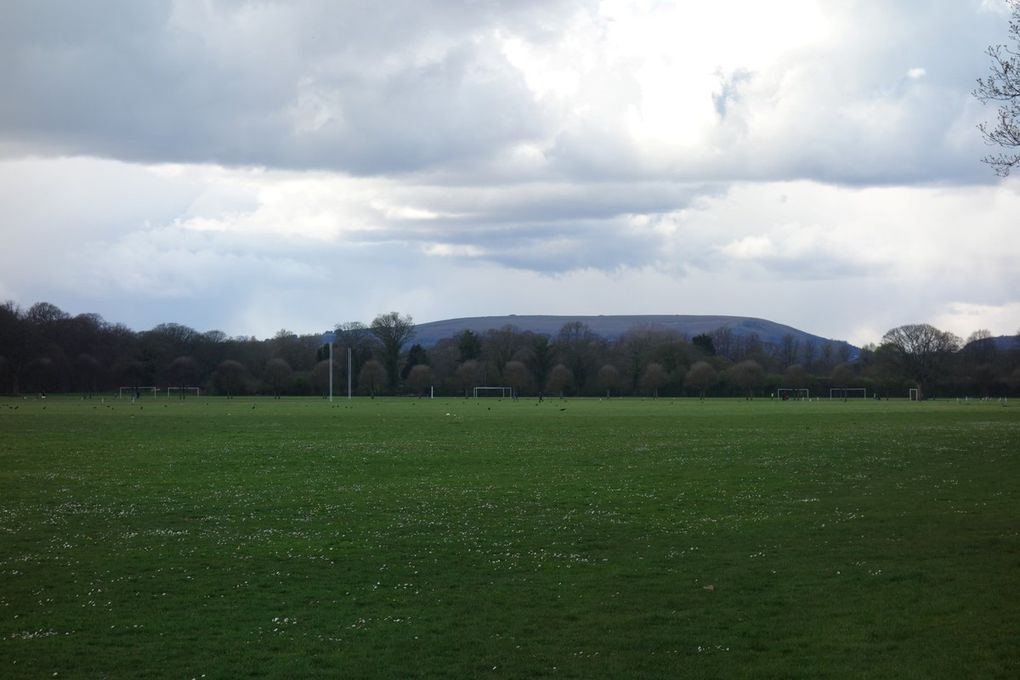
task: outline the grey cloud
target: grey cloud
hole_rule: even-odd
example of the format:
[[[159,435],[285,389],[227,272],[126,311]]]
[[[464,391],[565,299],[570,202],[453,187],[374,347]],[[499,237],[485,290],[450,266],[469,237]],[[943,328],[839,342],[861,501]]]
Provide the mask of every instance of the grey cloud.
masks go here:
[[[486,155],[504,144],[536,134],[538,115],[520,77],[485,38],[507,16],[518,16],[537,6],[527,2],[510,11],[497,4],[457,3],[215,3],[211,17],[168,2],[93,4],[79,3],[13,3],[0,8],[4,26],[0,86],[7,93],[0,108],[0,137],[8,148],[52,154],[85,154],[148,162],[164,161],[330,168],[367,173],[405,171],[467,156]],[[301,93],[311,93],[325,109],[321,127],[301,126]]]
[[[346,239],[363,242],[439,243],[472,247],[483,254],[466,254],[462,257],[491,261],[515,268],[545,272],[558,272],[587,268],[613,270],[622,266],[645,266],[661,260],[665,237],[653,227],[659,215],[684,209],[696,199],[720,194],[722,187],[650,182],[643,183],[555,184],[514,185],[475,191],[434,187],[404,187],[398,194],[410,203],[449,215],[427,220],[395,219],[386,222],[386,228],[346,231]]]
[[[741,84],[749,81],[753,78],[753,74],[749,71],[745,69],[738,69],[730,74],[720,74],[720,85],[718,93],[713,96],[713,104],[717,114],[722,119],[726,118],[728,110],[732,104],[740,99],[740,90]]]
[[[590,2],[420,2],[177,2],[155,0],[100,3],[51,2],[5,2],[0,9],[0,150],[9,154],[82,154],[146,162],[179,162],[331,169],[360,174],[435,172],[453,185],[502,180],[504,151],[525,142],[546,150],[545,163],[519,172],[535,180],[569,177],[579,181],[665,177],[678,181],[764,180],[806,178],[848,184],[991,180],[977,159],[985,152],[973,127],[981,113],[968,105],[970,85],[986,68],[983,48],[1004,32],[1003,16],[982,9],[980,0],[954,3],[861,3],[833,8],[838,32],[827,43],[793,56],[779,74],[754,73],[752,65],[723,75],[713,103],[721,119],[706,147],[652,164],[629,140],[623,126],[629,106],[640,96],[631,73],[619,64],[589,75],[583,92],[594,111],[568,122],[533,95],[501,51],[498,36],[511,35],[540,46],[560,39],[575,14],[597,12]],[[902,75],[915,66],[927,69],[926,78],[906,83]],[[790,76],[802,78],[800,92],[782,91]]]

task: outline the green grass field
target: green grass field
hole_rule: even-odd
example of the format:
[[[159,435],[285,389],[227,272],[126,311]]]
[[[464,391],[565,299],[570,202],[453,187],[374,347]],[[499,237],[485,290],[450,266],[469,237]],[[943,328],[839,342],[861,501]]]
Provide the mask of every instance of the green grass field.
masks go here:
[[[798,402],[699,400],[445,400],[191,399],[186,401],[0,400],[0,678],[473,677],[1016,677],[1020,672],[1020,403]]]

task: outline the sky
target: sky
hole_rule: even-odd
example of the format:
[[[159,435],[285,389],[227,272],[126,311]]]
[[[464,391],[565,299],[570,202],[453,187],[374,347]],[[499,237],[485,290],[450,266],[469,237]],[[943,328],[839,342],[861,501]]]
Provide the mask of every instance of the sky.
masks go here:
[[[908,323],[930,323],[964,337],[979,329],[1010,335],[1020,330],[1020,178],[999,179],[980,159],[990,152],[976,126],[995,114],[970,94],[989,66],[986,47],[1007,41],[1008,9],[1002,0],[730,0],[724,3],[617,0],[130,0],[84,3],[44,0],[8,0],[0,8],[0,300],[51,302],[71,314],[92,312],[140,331],[168,321],[234,335],[268,337],[283,329],[306,334],[395,310],[422,322],[458,317],[512,314],[723,314],[761,317],[860,345],[879,341],[885,330]]]

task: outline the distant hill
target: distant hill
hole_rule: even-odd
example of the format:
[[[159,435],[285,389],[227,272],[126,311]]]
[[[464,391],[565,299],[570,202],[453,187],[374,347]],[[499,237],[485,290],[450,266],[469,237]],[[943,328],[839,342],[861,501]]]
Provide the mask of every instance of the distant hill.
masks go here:
[[[1016,350],[1020,351],[1020,336],[1014,335],[1007,335],[980,339],[969,343],[964,347],[964,351],[971,351],[980,350],[991,347],[995,350],[1004,352],[1009,351]]]
[[[610,340],[615,339],[634,329],[643,328],[667,329],[692,337],[704,333],[709,333],[725,327],[737,337],[745,337],[756,333],[763,343],[779,345],[785,335],[790,335],[802,344],[809,343],[819,345],[832,341],[789,326],[758,318],[731,316],[681,315],[609,315],[587,316],[511,315],[503,316],[470,317],[429,322],[416,325],[415,341],[428,348],[443,339],[452,337],[467,329],[479,334],[506,326],[513,326],[520,330],[554,337],[565,324],[576,321],[587,325],[595,334]],[[851,347],[853,356],[857,356],[857,348]]]

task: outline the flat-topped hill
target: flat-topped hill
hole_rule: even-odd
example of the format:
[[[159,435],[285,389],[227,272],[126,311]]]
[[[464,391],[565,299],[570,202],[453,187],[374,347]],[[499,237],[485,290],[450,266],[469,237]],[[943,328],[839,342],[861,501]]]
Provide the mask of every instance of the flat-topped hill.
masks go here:
[[[596,334],[607,339],[615,339],[634,329],[648,328],[667,329],[692,337],[726,328],[736,337],[745,337],[755,333],[762,342],[779,345],[787,335],[802,343],[825,344],[831,340],[785,325],[759,318],[717,315],[583,315],[572,316],[559,315],[509,315],[459,318],[422,323],[416,326],[415,341],[428,348],[443,339],[452,337],[467,329],[480,334],[511,325],[521,331],[529,331],[554,337],[566,323],[580,322],[586,325]]]

